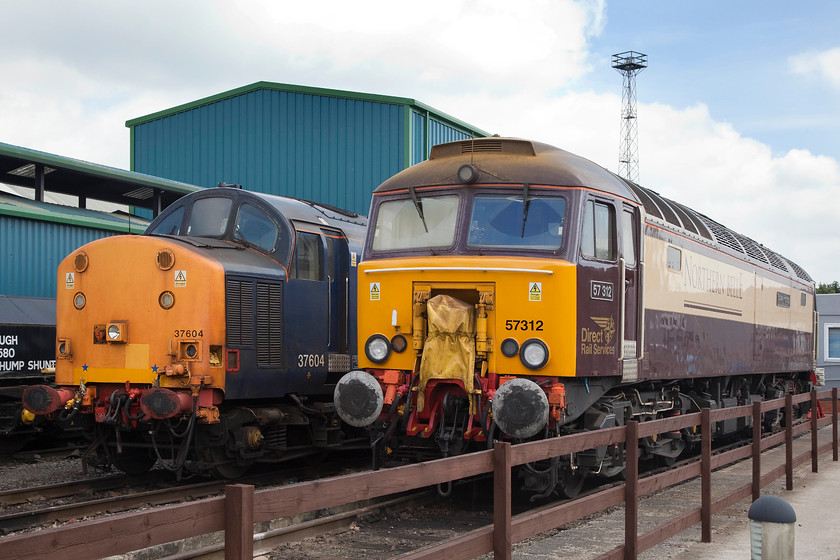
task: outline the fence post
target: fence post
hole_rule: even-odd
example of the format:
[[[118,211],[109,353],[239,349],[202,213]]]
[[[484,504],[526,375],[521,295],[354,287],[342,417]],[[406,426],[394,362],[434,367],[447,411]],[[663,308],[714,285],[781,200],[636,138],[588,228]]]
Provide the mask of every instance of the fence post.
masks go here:
[[[703,543],[711,543],[711,442],[712,438],[710,414],[711,412],[709,408],[703,408],[701,411],[701,539]]]
[[[761,481],[761,402],[756,400],[753,404],[752,424],[753,422],[752,463],[752,500],[755,501],[760,497]]]
[[[638,458],[639,454],[638,437],[638,421],[632,420],[626,423],[625,430],[625,471],[626,475],[625,492],[625,533],[624,556],[625,560],[636,560],[638,549],[638,537],[637,533],[638,527]]]
[[[832,439],[833,461],[838,461],[838,388],[834,387],[832,390]]]
[[[511,524],[511,482],[512,478],[511,469],[511,443],[496,441],[494,445],[493,461],[494,465],[494,519],[493,544],[494,560],[512,560]]]
[[[818,470],[818,457],[819,453],[818,436],[818,428],[819,412],[817,394],[816,388],[811,390],[811,422],[812,472],[817,474]]]
[[[234,484],[225,486],[225,560],[249,560],[253,558],[253,532],[254,502],[254,486],[241,484]]]
[[[786,490],[793,491],[793,444],[792,429],[793,425],[792,398],[792,394],[787,394],[785,400],[785,444],[786,448],[785,452],[786,478]]]

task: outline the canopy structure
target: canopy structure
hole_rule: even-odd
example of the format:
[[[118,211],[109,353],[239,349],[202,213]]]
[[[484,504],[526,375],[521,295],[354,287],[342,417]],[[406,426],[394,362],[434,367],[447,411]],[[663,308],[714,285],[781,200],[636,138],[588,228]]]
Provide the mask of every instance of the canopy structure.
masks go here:
[[[155,216],[164,208],[182,196],[201,188],[196,186],[148,175],[11,145],[0,142],[0,183],[35,189],[35,201],[44,201],[46,191],[78,197],[80,208],[86,208],[87,200],[91,199],[149,209]]]

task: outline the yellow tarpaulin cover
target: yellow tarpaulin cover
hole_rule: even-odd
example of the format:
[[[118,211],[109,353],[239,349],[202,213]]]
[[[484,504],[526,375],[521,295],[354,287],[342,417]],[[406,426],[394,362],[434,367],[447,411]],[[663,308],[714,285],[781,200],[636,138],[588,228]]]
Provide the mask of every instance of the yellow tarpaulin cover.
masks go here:
[[[475,307],[450,296],[442,294],[428,300],[427,305],[428,334],[425,342],[420,366],[417,405],[418,411],[423,411],[425,404],[425,386],[430,379],[453,379],[462,381],[468,395],[472,394],[475,356]],[[470,412],[473,413],[473,399],[470,399]]]

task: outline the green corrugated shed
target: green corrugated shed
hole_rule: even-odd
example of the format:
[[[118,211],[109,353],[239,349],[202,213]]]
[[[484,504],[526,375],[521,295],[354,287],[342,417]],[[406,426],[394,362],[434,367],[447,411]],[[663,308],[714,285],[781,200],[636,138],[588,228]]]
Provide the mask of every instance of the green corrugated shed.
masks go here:
[[[142,233],[148,224],[148,220],[122,212],[111,213],[45,202],[54,193],[65,195],[84,206],[89,199],[148,209],[149,216],[157,208],[163,207],[187,193],[199,190],[196,186],[12,145],[0,142],[0,183],[34,189],[36,200],[4,192],[0,193],[0,295],[55,298],[57,288],[56,275],[59,262],[79,246],[102,237],[124,233]]]
[[[486,132],[412,99],[267,82],[259,82],[128,121],[131,134],[131,167],[134,171],[207,187],[223,182],[243,185],[246,189],[313,200],[367,214],[373,189],[390,176],[427,158],[431,146],[446,141],[487,136]]]

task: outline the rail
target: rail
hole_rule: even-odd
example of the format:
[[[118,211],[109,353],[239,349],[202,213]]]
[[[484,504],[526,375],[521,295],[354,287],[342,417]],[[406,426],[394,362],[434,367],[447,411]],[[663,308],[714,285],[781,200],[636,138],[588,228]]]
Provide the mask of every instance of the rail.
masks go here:
[[[614,506],[625,504],[625,543],[600,556],[596,560],[635,558],[638,554],[700,522],[702,542],[711,542],[711,516],[747,497],[758,498],[761,488],[784,475],[788,490],[793,489],[793,469],[810,459],[812,471],[818,473],[818,456],[832,448],[834,461],[838,461],[838,390],[834,389],[722,409],[709,410],[642,423],[631,421],[625,426],[515,445],[500,442],[491,450],[389,469],[330,478],[272,489],[255,490],[252,485],[227,485],[225,495],[75,523],[69,525],[0,538],[0,558],[35,559],[61,554],[80,560],[101,558],[218,531],[225,531],[225,557],[231,560],[251,559],[253,555],[253,525],[257,523],[448,482],[490,472],[494,474],[494,524],[452,539],[398,557],[402,560],[474,558],[492,551],[495,559],[511,559],[513,543]],[[512,467],[518,465],[696,426],[701,428],[701,461],[639,480],[637,445],[626,446],[626,483],[549,509],[511,516]],[[638,497],[696,477],[701,476],[701,506],[640,536],[638,532]],[[812,412],[818,409],[819,400],[831,399],[831,414],[823,418],[813,413],[809,422],[795,426],[788,421],[783,432],[761,438],[761,414],[784,408],[789,419],[794,405],[810,401]],[[711,446],[712,423],[751,416],[753,444],[714,455]],[[711,479],[713,470],[748,457],[753,459],[752,482],[712,502]],[[786,463],[761,475],[761,451],[785,442]],[[793,457],[793,437],[811,430],[811,449]],[[818,428],[832,424],[832,441],[819,446]]]

